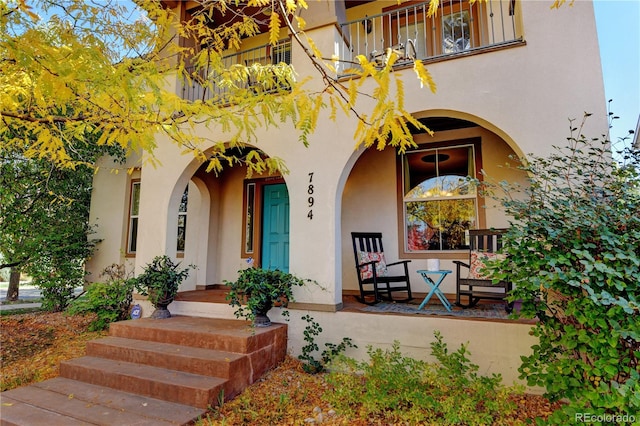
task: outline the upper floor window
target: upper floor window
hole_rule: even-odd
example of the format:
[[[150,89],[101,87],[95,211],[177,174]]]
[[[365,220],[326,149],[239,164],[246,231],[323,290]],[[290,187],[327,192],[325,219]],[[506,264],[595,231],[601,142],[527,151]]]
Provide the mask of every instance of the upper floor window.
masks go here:
[[[442,54],[456,53],[467,50],[471,48],[471,19],[469,10],[461,10],[461,11],[450,13],[446,16],[442,16],[441,34]]]
[[[478,227],[477,190],[468,178],[476,177],[479,143],[461,143],[457,145],[415,150],[407,153],[402,157],[403,179],[403,208],[405,252],[438,251],[464,249],[468,245],[467,230]]]
[[[188,196],[188,184],[183,193],[179,207],[178,212],[177,244],[177,252],[185,252],[186,238],[187,212]]]
[[[415,57],[420,59],[462,52],[478,46],[480,42],[478,11],[478,7],[470,4],[468,0],[441,0],[437,14],[431,17],[426,16],[430,3],[422,1],[405,3],[400,6],[384,8],[383,11],[390,12],[383,25],[388,27],[383,35],[391,35],[391,41],[389,45],[410,43],[415,51]]]
[[[127,243],[127,254],[135,254],[137,249],[137,241],[139,217],[140,191],[140,180],[133,180],[131,183],[129,217]]]

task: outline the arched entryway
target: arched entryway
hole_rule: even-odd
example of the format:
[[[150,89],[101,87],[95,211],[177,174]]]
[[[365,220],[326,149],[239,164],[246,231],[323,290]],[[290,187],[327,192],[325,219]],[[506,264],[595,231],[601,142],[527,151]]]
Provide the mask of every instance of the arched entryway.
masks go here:
[[[196,274],[181,287],[181,291],[195,289],[197,285],[221,284],[226,281],[236,279],[237,271],[251,265],[274,269],[289,270],[289,197],[285,180],[281,175],[254,174],[248,178],[245,166],[227,167],[218,174],[206,171],[207,165],[194,160],[186,168],[172,191],[167,235],[177,235],[176,255],[186,264],[195,264],[198,268]],[[180,251],[180,235],[184,235],[183,252]],[[185,187],[188,191],[185,203]]]
[[[459,113],[435,111],[415,115],[435,133],[433,137],[425,132],[415,132],[414,137],[417,147],[402,154],[390,146],[381,151],[371,149],[355,152],[351,160],[352,167],[344,172],[340,206],[342,292],[347,293],[358,291],[356,271],[350,236],[351,232],[382,232],[387,262],[410,259],[411,274],[416,278],[411,284],[418,292],[427,290],[426,285],[418,277],[417,270],[426,268],[427,259],[440,258],[443,269],[454,269],[453,260],[461,260],[468,256],[466,237],[468,229],[508,226],[508,220],[501,208],[470,185],[470,178],[482,180],[488,177],[496,180],[523,181],[523,173],[512,168],[502,167],[520,153],[513,141],[500,136],[498,126],[490,126],[480,119]],[[450,276],[443,286],[444,292],[454,292],[453,280]]]

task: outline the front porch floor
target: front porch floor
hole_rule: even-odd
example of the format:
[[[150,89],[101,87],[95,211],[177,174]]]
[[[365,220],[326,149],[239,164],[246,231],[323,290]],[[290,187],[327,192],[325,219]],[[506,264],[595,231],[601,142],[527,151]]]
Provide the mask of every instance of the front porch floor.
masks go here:
[[[464,309],[455,305],[455,294],[444,294],[453,306],[453,313],[447,313],[437,297],[433,297],[422,311],[418,311],[421,317],[434,317],[461,320],[466,320],[533,324],[534,320],[511,319],[505,311],[503,302],[489,301],[481,301],[476,307]],[[413,299],[410,303],[398,302],[392,302],[395,307],[389,307],[390,303],[385,302],[381,304],[372,306],[361,303],[357,299],[358,292],[353,290],[344,290],[342,294],[342,308],[338,311],[368,315],[374,314],[381,315],[416,316],[418,306],[426,296],[426,293],[413,293]],[[215,285],[208,289],[203,289],[181,292],[176,297],[176,302],[190,302],[211,303],[227,305],[226,297],[227,291],[223,285]],[[403,299],[403,294],[393,296],[398,299]]]

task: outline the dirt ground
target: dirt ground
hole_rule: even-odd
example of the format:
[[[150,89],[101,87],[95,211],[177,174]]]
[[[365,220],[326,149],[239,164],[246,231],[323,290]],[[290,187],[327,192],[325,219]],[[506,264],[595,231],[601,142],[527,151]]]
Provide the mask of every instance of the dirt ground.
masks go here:
[[[322,419],[322,424],[335,425],[359,425],[380,424],[371,420],[347,421],[329,407],[321,396],[330,389],[322,375],[311,375],[304,372],[299,361],[288,357],[285,362],[232,401],[225,403],[221,408],[212,410],[207,418],[197,423],[201,425],[250,425],[297,424],[312,423]],[[91,317],[69,316],[62,313],[46,313],[38,312],[0,317],[0,338],[1,356],[0,387],[2,391],[58,376],[58,366],[61,360],[84,356],[86,341],[104,336],[107,332],[87,332]],[[518,407],[514,415],[500,424],[526,424],[533,419],[546,417],[557,407],[541,396],[524,394],[511,397]]]

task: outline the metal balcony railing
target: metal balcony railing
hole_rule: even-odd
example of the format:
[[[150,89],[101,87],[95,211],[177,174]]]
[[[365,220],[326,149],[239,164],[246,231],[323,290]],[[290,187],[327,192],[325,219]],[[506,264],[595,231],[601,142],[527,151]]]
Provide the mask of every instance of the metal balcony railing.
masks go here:
[[[224,102],[232,89],[216,84],[219,79],[216,73],[206,68],[201,68],[197,70],[193,67],[189,67],[184,70],[191,76],[191,81],[184,81],[182,87],[182,98],[192,101],[200,100],[205,101],[213,99],[220,102]],[[227,55],[222,58],[224,68],[228,68],[234,65],[239,64],[249,66],[258,63],[263,65],[278,64],[280,63],[291,64],[291,40],[284,40],[279,42],[274,47],[269,44]],[[249,77],[247,81],[239,82],[245,89],[254,85]]]
[[[380,14],[349,22],[340,25],[344,42],[339,53],[339,73],[344,74],[354,66],[356,56],[362,55],[383,66],[390,51],[394,51],[398,57],[397,65],[407,64],[415,59],[424,60],[453,57],[488,48],[522,41],[516,29],[516,0],[494,0],[471,4],[466,0],[441,0],[437,13],[431,17],[427,16],[429,1],[387,11]]]

